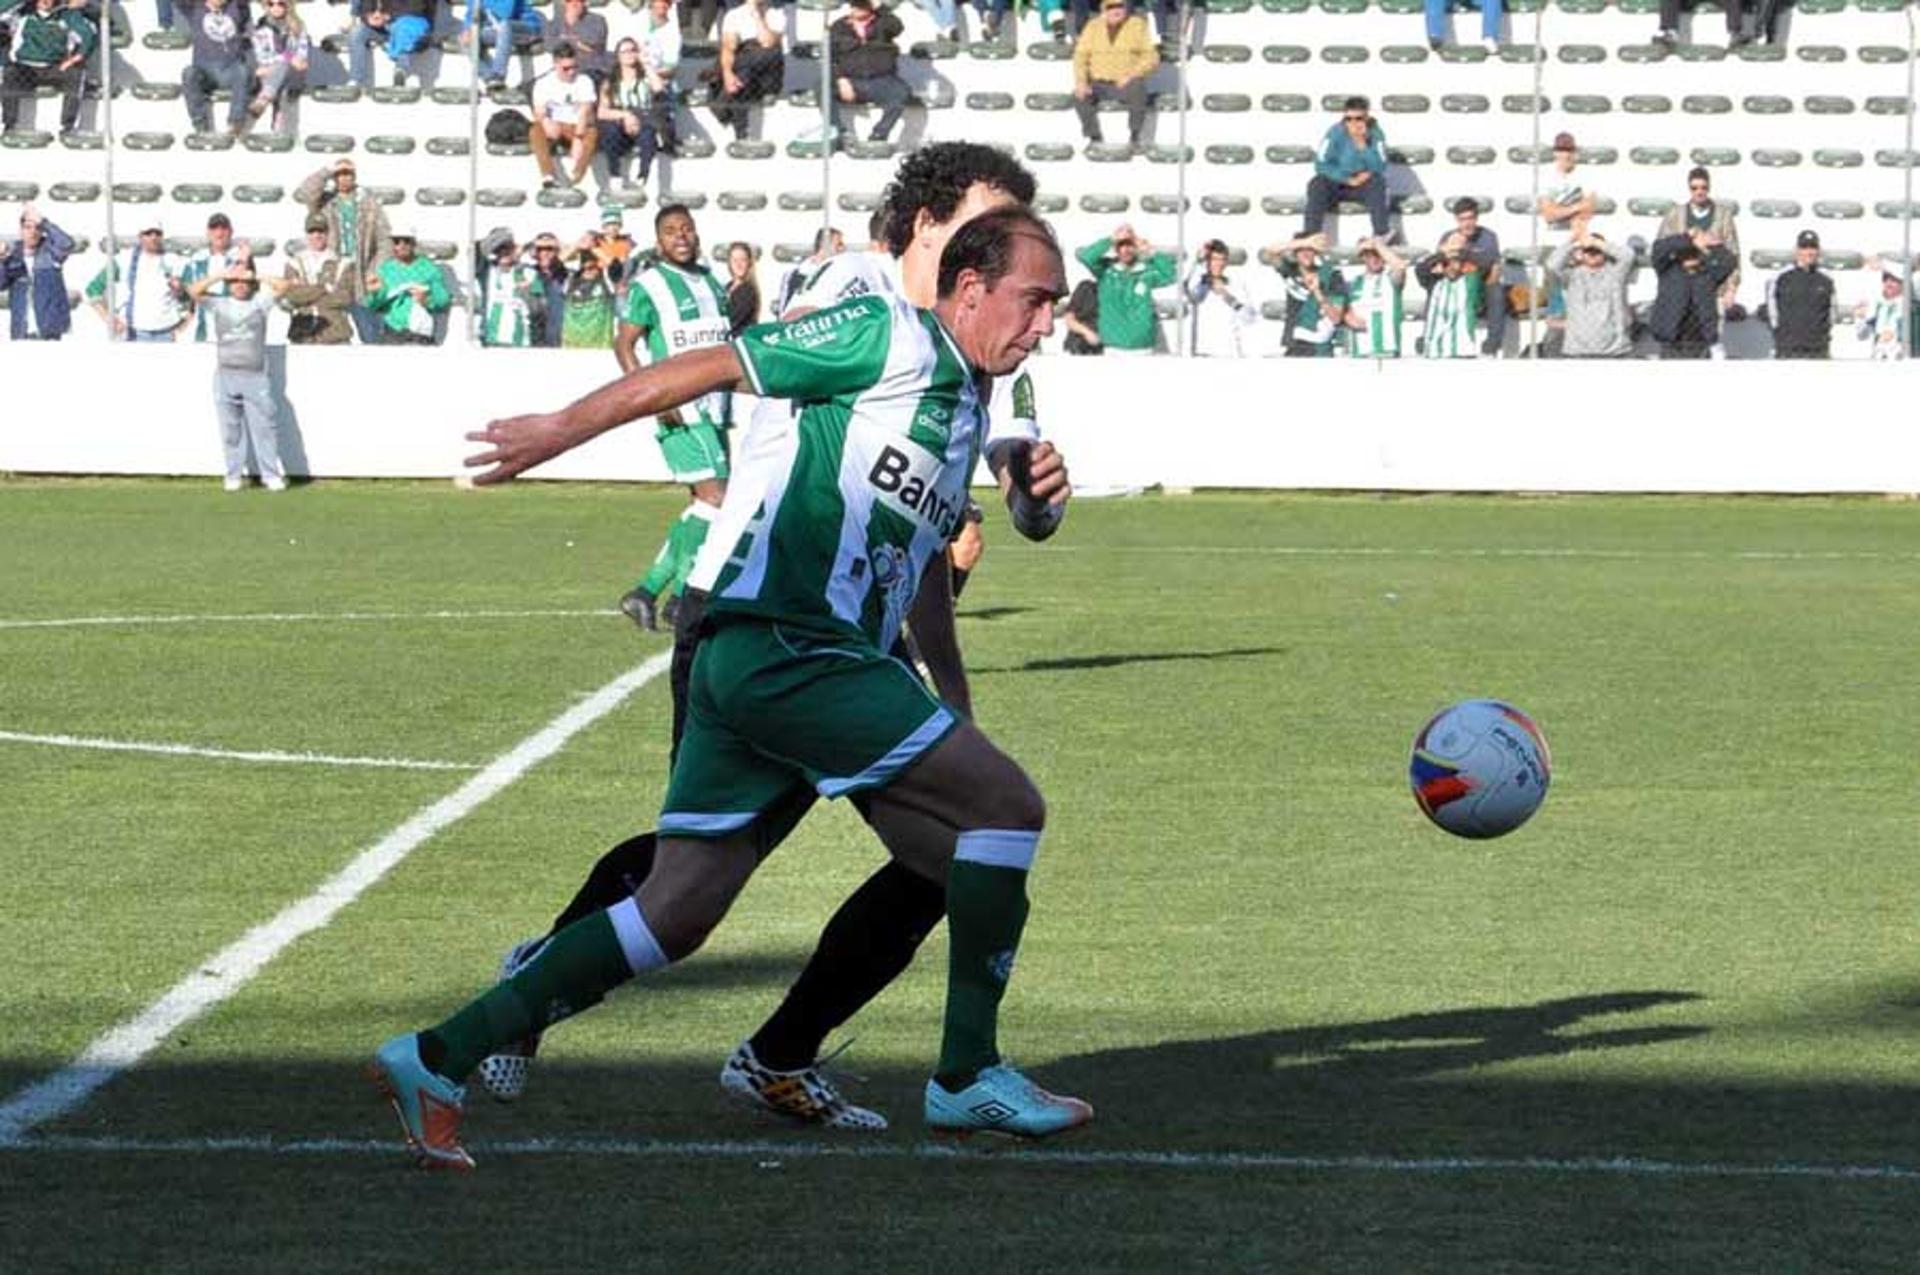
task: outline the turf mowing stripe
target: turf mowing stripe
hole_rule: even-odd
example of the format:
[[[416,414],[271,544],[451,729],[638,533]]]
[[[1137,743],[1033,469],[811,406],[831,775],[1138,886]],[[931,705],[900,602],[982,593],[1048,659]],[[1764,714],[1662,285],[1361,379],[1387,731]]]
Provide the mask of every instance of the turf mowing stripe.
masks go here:
[[[46,735],[0,730],[0,741],[57,747],[209,758],[254,762],[443,771],[472,771],[480,769],[477,764],[417,759],[339,756],[324,754],[229,750],[179,744],[169,744],[59,735]]]
[[[833,1144],[809,1141],[659,1141],[592,1139],[535,1139],[493,1142],[467,1141],[475,1156],[550,1156],[614,1158],[933,1160],[979,1160],[1045,1166],[1126,1167],[1217,1170],[1325,1171],[1417,1175],[1492,1173],[1572,1174],[1627,1176],[1920,1182],[1920,1168],[1898,1165],[1861,1165],[1782,1162],[1755,1164],[1658,1160],[1632,1157],[1324,1156],[1250,1152],[1203,1152],[994,1148],[960,1148],[939,1144]],[[279,1140],[261,1137],[162,1139],[48,1136],[15,1139],[0,1149],[75,1153],[252,1154],[283,1156],[378,1156],[400,1161],[407,1155],[397,1140],[332,1138]]]
[[[379,622],[429,620],[479,620],[610,617],[620,613],[611,609],[544,609],[540,610],[443,610],[415,612],[256,613],[244,614],[135,615],[0,619],[0,630],[87,627],[196,624],[339,622]]]
[[[423,843],[469,814],[561,748],[573,736],[606,715],[670,666],[671,651],[663,651],[614,679],[506,751],[452,793],[414,814],[311,893],[208,959],[140,1013],[94,1040],[72,1063],[0,1102],[0,1147],[20,1139],[33,1128],[73,1111],[120,1072],[132,1067],[177,1030],[233,994],[298,938],[322,927]]]

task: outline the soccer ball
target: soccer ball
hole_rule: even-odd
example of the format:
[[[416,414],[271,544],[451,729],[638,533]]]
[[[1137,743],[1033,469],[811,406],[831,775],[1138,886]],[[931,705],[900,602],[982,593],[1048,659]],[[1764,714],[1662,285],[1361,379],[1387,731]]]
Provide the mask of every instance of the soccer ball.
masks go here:
[[[1499,837],[1523,825],[1541,805],[1550,783],[1551,763],[1547,742],[1536,724],[1522,711],[1500,700],[1478,699],[1459,702],[1438,712],[1415,736],[1410,763],[1410,781],[1415,800],[1424,814],[1440,828],[1461,837],[1477,839]]]

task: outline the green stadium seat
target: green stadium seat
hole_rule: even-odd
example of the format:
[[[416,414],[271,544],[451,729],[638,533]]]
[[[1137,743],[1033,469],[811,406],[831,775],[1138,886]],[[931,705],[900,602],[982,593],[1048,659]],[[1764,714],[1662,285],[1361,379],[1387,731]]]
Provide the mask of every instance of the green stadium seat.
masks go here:
[[[1791,99],[1783,96],[1771,95],[1750,95],[1742,100],[1742,109],[1747,113],[1753,115],[1779,115],[1792,113],[1794,107]]]
[[[1490,101],[1486,96],[1475,94],[1446,94],[1441,99],[1441,111],[1449,113],[1478,114],[1490,111]]]
[[[1355,45],[1330,45],[1322,48],[1320,56],[1324,62],[1337,65],[1351,65],[1363,63],[1369,60],[1371,56],[1370,50],[1363,46]]]
[[[1214,15],[1238,15],[1251,12],[1253,5],[1253,0],[1209,0],[1207,7],[1207,12]]]
[[[40,186],[34,182],[0,181],[0,202],[26,203],[37,199],[40,193]]]
[[[97,151],[105,149],[105,138],[103,134],[93,131],[76,131],[61,135],[59,142],[65,149],[79,151]]]
[[[1155,144],[1148,147],[1146,157],[1150,163],[1163,165],[1192,164],[1197,153],[1192,145],[1182,146],[1167,144]]]
[[[233,187],[232,195],[237,202],[253,205],[269,205],[280,202],[284,197],[284,188],[278,185],[266,184],[244,184]]]
[[[446,105],[469,105],[472,99],[472,90],[467,87],[435,87],[430,95],[435,104]]]
[[[1382,112],[1390,114],[1422,114],[1430,112],[1432,108],[1432,101],[1428,96],[1413,94],[1388,94],[1381,99],[1380,106]]]
[[[1891,168],[1920,167],[1920,152],[1914,151],[1886,149],[1876,151],[1874,159],[1877,166]]]
[[[1826,220],[1856,220],[1865,216],[1865,207],[1861,202],[1849,200],[1819,200],[1813,204],[1814,217]]]
[[[1794,264],[1793,250],[1784,249],[1760,248],[1753,251],[1749,254],[1750,263],[1757,268],[1769,271],[1777,271]]]
[[[915,42],[908,47],[907,56],[915,61],[945,61],[957,58],[963,49],[958,43],[940,39]],[[1041,51],[1045,46],[1037,44],[1029,48],[1029,55],[1039,60],[1059,60]],[[817,60],[817,53],[803,60],[812,61]]]
[[[1763,219],[1776,220],[1800,219],[1802,215],[1802,206],[1799,201],[1787,199],[1758,199],[1751,202],[1750,210],[1755,217]]]
[[[355,148],[355,139],[349,134],[329,134],[324,133],[307,135],[303,147],[311,154],[347,154]]]
[[[1640,217],[1663,217],[1675,207],[1676,201],[1666,197],[1633,197],[1628,200],[1628,209],[1632,215]]]
[[[1855,113],[1856,103],[1849,97],[1826,95],[1815,95],[1805,98],[1803,104],[1808,114],[1819,115],[1845,115]]]
[[[1313,164],[1316,155],[1312,148],[1298,145],[1272,145],[1265,148],[1264,156],[1268,163],[1286,165]]]
[[[1191,199],[1176,195],[1152,194],[1140,196],[1140,207],[1143,212],[1153,215],[1176,215],[1191,209]]]
[[[1874,204],[1875,215],[1883,219],[1894,220],[1902,220],[1912,217],[1920,217],[1920,202],[1890,201],[1879,201]]]
[[[1569,114],[1590,116],[1611,113],[1613,106],[1611,99],[1603,95],[1582,94],[1566,95],[1561,100],[1561,109]]]
[[[419,253],[430,260],[443,263],[453,262],[459,254],[459,248],[454,242],[441,240],[423,240],[417,244]]]
[[[141,42],[146,49],[157,51],[181,51],[191,48],[191,38],[186,32],[176,29],[150,32],[143,36]]]
[[[1252,50],[1249,46],[1238,44],[1209,44],[1201,52],[1202,58],[1209,63],[1235,65],[1247,63],[1252,60]]]
[[[1530,115],[1537,111],[1542,114],[1550,113],[1553,109],[1552,100],[1544,96],[1524,95],[1506,95],[1501,98],[1501,108],[1506,114]]]
[[[116,183],[112,189],[112,198],[115,203],[146,204],[158,202],[162,194],[162,188],[156,183]]]
[[[466,195],[463,189],[456,187],[427,187],[416,190],[414,198],[416,203],[426,207],[452,207],[462,205],[465,201]]]
[[[1735,51],[1736,58],[1743,63],[1758,64],[1783,63],[1787,58],[1787,51],[1783,45],[1769,45],[1756,43],[1743,46]]]
[[[717,205],[720,210],[731,212],[755,212],[764,210],[770,201],[764,191],[722,191],[717,198]]]
[[[1610,166],[1618,163],[1619,152],[1617,147],[1605,146],[1580,147],[1578,154],[1580,163],[1589,166]]]
[[[1802,162],[1803,158],[1801,151],[1784,148],[1758,148],[1752,152],[1752,160],[1758,167],[1773,168],[1798,167]]]
[[[1484,49],[1476,45],[1446,45],[1437,53],[1440,61],[1450,64],[1476,64],[1486,62],[1489,56]]]
[[[896,142],[849,139],[844,147],[844,153],[848,159],[868,161],[873,160],[884,161],[893,159],[901,150]]]
[[[1406,215],[1423,215],[1432,211],[1434,202],[1428,197],[1423,195],[1408,195],[1391,198],[1390,206]]]
[[[1250,95],[1239,93],[1217,93],[1205,95],[1202,99],[1202,107],[1206,112],[1235,114],[1249,112],[1252,108],[1252,99]]]
[[[1906,115],[1910,105],[1905,97],[1883,96],[1869,96],[1864,103],[1865,112],[1872,115],[1891,116]]]
[[[843,211],[861,213],[872,213],[881,207],[883,197],[881,192],[872,191],[842,193],[836,199],[836,205]]]
[[[966,100],[967,109],[978,111],[1004,111],[1013,109],[1016,104],[1016,100],[1013,94],[1004,92],[975,92],[967,94]]]
[[[1275,113],[1306,113],[1312,109],[1311,99],[1304,94],[1280,93],[1263,95],[1261,102],[1262,110]]]
[[[1099,215],[1110,215],[1126,213],[1130,206],[1130,198],[1124,194],[1114,193],[1088,194],[1080,197],[1079,206],[1082,212]]]
[[[694,211],[704,209],[709,201],[705,192],[672,190],[661,192],[660,203],[666,205],[678,203]],[[543,196],[551,194],[562,194],[581,195],[579,191],[559,191],[557,192],[543,192]],[[547,202],[542,198],[541,203]]]
[[[1295,217],[1304,213],[1305,203],[1304,197],[1300,195],[1269,195],[1261,198],[1260,205],[1262,212],[1267,216]]]
[[[1839,63],[1847,60],[1846,50],[1838,46],[1820,45],[1804,45],[1796,48],[1793,53],[1803,62],[1819,64]]]
[[[1388,151],[1389,162],[1409,167],[1418,167],[1432,164],[1435,159],[1435,151],[1433,147],[1420,145],[1408,145],[1406,146],[1389,146]]]
[[[527,107],[531,105],[530,89],[522,87],[489,88],[486,92],[486,100],[496,107]]]
[[[179,83],[160,81],[149,81],[130,85],[129,93],[135,100],[146,101],[170,101],[179,99],[184,91]]]
[[[1730,113],[1733,108],[1730,98],[1720,95],[1689,95],[1682,98],[1681,110],[1686,113],[1700,115],[1718,115]]]
[[[788,212],[821,212],[825,205],[822,192],[815,190],[809,191],[789,191],[780,193],[777,203],[780,210]]]
[[[1201,197],[1201,210],[1209,215],[1222,216],[1236,216],[1249,214],[1251,210],[1251,201],[1248,197],[1240,195],[1209,195]]]
[[[368,138],[365,144],[368,154],[387,156],[404,156],[412,153],[416,147],[415,139],[409,136],[393,135],[376,135]]]
[[[1073,145],[1062,143],[1030,143],[1025,148],[1024,153],[1027,160],[1036,163],[1054,163],[1071,161],[1075,154]]]
[[[1493,164],[1497,158],[1497,153],[1492,147],[1480,146],[1449,146],[1446,151],[1446,157],[1449,163],[1458,166],[1481,166]]]
[[[269,133],[249,133],[242,137],[241,141],[246,150],[255,153],[279,154],[293,152],[296,138],[290,133]]]
[[[1311,0],[1261,0],[1261,7],[1268,14],[1292,15],[1303,14],[1311,7]]]
[[[971,58],[981,61],[1010,61],[1016,56],[1017,51],[1013,46],[992,42],[976,42],[969,45],[966,51]]]
[[[1550,144],[1543,143],[1537,147],[1531,145],[1513,146],[1508,149],[1507,155],[1509,163],[1516,166],[1528,166],[1536,162],[1544,166],[1552,163],[1553,152]]]
[[[383,207],[391,207],[399,205],[405,202],[405,193],[402,188],[390,186],[369,186],[363,187],[372,198]]]
[[[1874,13],[1899,13],[1907,7],[1906,0],[1856,0],[1856,6],[1861,12]]]
[[[1823,148],[1814,150],[1813,161],[1816,166],[1828,168],[1849,168],[1860,167],[1864,162],[1861,152],[1849,149],[1831,148]]]
[[[1513,65],[1531,65],[1535,62],[1543,59],[1544,55],[1537,46],[1529,43],[1508,43],[1501,47],[1499,58],[1502,63]]]
[[[1241,165],[1253,163],[1256,151],[1250,146],[1233,144],[1217,144],[1206,147],[1204,153],[1206,161],[1211,164],[1224,165]]]
[[[122,136],[121,143],[124,148],[130,151],[144,152],[165,151],[173,147],[175,139],[173,134],[164,132],[132,132]]]
[[[1582,44],[1562,45],[1556,52],[1557,59],[1566,64],[1581,65],[1602,63],[1607,60],[1607,51],[1599,45]]]
[[[470,138],[455,136],[430,137],[425,144],[427,155],[444,158],[465,157],[470,153]]]
[[[54,202],[63,203],[90,203],[98,201],[103,189],[98,182],[55,182],[47,189],[48,198]]]
[[[1860,61],[1871,64],[1886,64],[1903,63],[1908,60],[1908,53],[1905,49],[1893,46],[1875,45],[1860,47],[1856,52]]]
[[[1052,193],[1042,193],[1036,197],[1033,205],[1036,211],[1047,216],[1055,216],[1068,212],[1071,203],[1066,196]]]
[[[1632,163],[1644,166],[1672,166],[1680,161],[1680,153],[1676,148],[1644,146],[1632,148],[1629,152],[1629,157]]]
[[[1072,93],[1056,92],[1035,92],[1025,95],[1024,104],[1027,110],[1039,112],[1065,112],[1073,110],[1075,103]]]
[[[1668,55],[1664,47],[1652,44],[1634,44],[1620,46],[1615,53],[1621,62],[1633,65],[1653,64],[1663,62]]]
[[[475,193],[474,201],[477,206],[487,208],[516,208],[524,206],[527,200],[527,193],[522,188],[479,188]]]
[[[224,194],[223,188],[218,185],[199,183],[182,183],[174,186],[170,193],[172,201],[181,204],[208,204],[218,202]]]
[[[1399,65],[1423,63],[1429,59],[1429,49],[1418,45],[1394,45],[1381,48],[1381,61],[1391,65]]]
[[[1318,0],[1318,7],[1327,14],[1339,16],[1352,16],[1364,13],[1369,6],[1369,0]]]
[[[484,147],[486,155],[501,158],[526,158],[532,155],[530,144],[526,142],[502,143],[485,142]]]
[[[236,139],[227,133],[208,133],[190,132],[182,140],[182,145],[185,149],[196,152],[227,152],[235,149]]]
[[[825,152],[822,143],[817,140],[798,140],[787,143],[786,154],[789,158],[814,160],[821,159]]]
[[[1604,12],[1608,0],[1558,0],[1554,7],[1565,13],[1587,16],[1595,15]]]
[[[1672,53],[1678,60],[1688,63],[1716,63],[1724,61],[1727,56],[1727,50],[1723,47],[1716,45],[1691,44],[1681,46]]]
[[[422,89],[417,86],[376,86],[369,89],[367,95],[373,102],[389,105],[411,105],[419,103],[422,97]]]
[[[1084,151],[1085,157],[1089,162],[1102,164],[1127,163],[1133,159],[1133,149],[1125,143],[1102,142],[1087,144]]]
[[[1707,167],[1724,167],[1738,165],[1741,159],[1740,151],[1733,148],[1707,147],[1696,147],[1689,153],[1692,164]]]
[[[1490,197],[1473,195],[1458,195],[1448,197],[1442,200],[1442,205],[1448,213],[1456,213],[1461,207],[1469,205],[1476,207],[1483,216],[1492,210],[1493,202]]]
[[[774,142],[760,140],[736,140],[728,143],[726,148],[729,158],[748,161],[760,161],[772,159],[777,153],[777,148]]]

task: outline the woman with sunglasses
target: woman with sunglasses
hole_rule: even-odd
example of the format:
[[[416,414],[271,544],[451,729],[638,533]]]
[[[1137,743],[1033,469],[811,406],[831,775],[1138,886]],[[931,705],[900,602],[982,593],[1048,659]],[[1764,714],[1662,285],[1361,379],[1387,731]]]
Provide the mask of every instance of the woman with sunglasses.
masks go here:
[[[644,188],[658,144],[658,134],[648,114],[652,99],[637,41],[631,37],[620,40],[615,49],[615,63],[602,88],[598,118],[598,147],[607,160],[609,185],[617,183],[624,189]],[[626,175],[627,160],[637,156],[637,170],[633,176]]]

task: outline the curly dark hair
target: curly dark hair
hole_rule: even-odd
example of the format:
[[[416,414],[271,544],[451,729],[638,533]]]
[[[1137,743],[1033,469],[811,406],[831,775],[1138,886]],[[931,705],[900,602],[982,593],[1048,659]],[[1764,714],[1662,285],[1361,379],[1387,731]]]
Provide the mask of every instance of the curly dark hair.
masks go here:
[[[1032,204],[1038,186],[1034,177],[1017,159],[991,146],[970,142],[941,142],[922,146],[903,160],[882,198],[886,212],[884,238],[888,250],[895,258],[903,255],[913,236],[915,219],[923,208],[939,223],[951,218],[973,184],[982,183],[1006,193],[1022,206]]]

